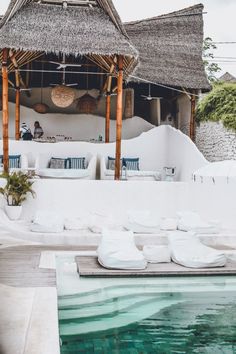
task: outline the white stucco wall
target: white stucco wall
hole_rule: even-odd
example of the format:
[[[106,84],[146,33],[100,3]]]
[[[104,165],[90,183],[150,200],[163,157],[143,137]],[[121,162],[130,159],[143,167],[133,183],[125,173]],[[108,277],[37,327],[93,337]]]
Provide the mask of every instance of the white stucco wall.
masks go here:
[[[30,108],[21,106],[21,122],[27,123],[33,133],[34,126],[34,122],[38,120],[40,123],[44,131],[44,136],[47,137],[58,135],[63,135],[71,137],[74,140],[79,140],[88,141],[92,139],[97,139],[100,134],[105,141],[105,118],[93,115],[63,114],[54,113],[48,114],[39,114]],[[134,117],[130,119],[123,120],[123,128],[122,133],[123,139],[129,139],[138,136],[143,132],[147,131],[153,128],[153,125],[139,117]],[[11,102],[9,105],[9,134],[10,138],[14,138],[15,134],[15,106]],[[111,119],[110,126],[110,140],[115,142],[116,130],[116,121]],[[0,134],[2,137],[2,127],[0,124]],[[2,120],[2,112],[0,112],[0,117]]]
[[[236,134],[232,131],[225,128],[221,122],[217,123],[218,122],[202,122],[196,129],[196,144],[199,149],[209,161],[218,161],[232,159],[236,159]]]
[[[158,170],[163,171],[163,167],[176,167],[177,171],[177,181],[190,181],[192,173],[207,163],[203,156],[196,147],[194,143],[184,134],[178,130],[166,125],[154,128],[142,134],[138,137],[131,139],[122,141],[122,157],[140,157],[140,165],[142,170],[154,171]],[[10,140],[10,154],[15,154],[22,153],[27,154],[30,166],[34,166],[36,156],[41,153],[45,153],[51,156],[57,157],[64,156],[85,156],[89,153],[106,156],[115,156],[115,143],[105,144],[98,144],[83,142],[69,142],[47,143],[40,143],[32,141],[20,141]],[[0,150],[2,150],[2,141],[0,141]]]
[[[127,216],[127,211],[132,210],[140,211],[148,209],[160,217],[175,217],[178,211],[189,210],[198,212],[204,220],[219,220],[223,228],[236,229],[236,207],[235,203],[236,195],[236,190],[235,186],[225,185],[226,186],[218,185],[207,186],[203,184],[185,183],[153,182],[131,181],[133,182],[66,180],[52,180],[45,179],[41,180],[36,180],[34,186],[37,196],[35,199],[29,198],[24,205],[23,212],[24,219],[30,219],[34,214],[36,210],[54,211],[65,216],[78,216],[87,213],[91,213],[98,212],[113,216],[119,222],[123,223]],[[2,198],[0,198],[0,205],[3,204]]]

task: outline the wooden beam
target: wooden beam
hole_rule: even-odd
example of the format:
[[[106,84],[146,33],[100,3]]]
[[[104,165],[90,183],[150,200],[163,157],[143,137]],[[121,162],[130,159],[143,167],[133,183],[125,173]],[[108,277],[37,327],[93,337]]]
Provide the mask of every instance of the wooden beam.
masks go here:
[[[120,178],[120,173],[121,165],[120,167],[121,149],[122,125],[123,102],[123,56],[119,56],[118,59],[118,68],[117,89],[117,101],[116,122],[116,150],[115,171],[115,180],[119,180]]]
[[[3,49],[2,66],[2,107],[3,107],[2,111],[2,115],[3,137],[3,164],[4,172],[8,172],[9,166],[9,144],[8,129],[9,119],[8,98],[8,69],[7,65],[8,57],[8,49]]]
[[[195,95],[191,95],[191,109],[190,126],[190,137],[194,142],[195,136],[195,120],[196,104],[196,97]]]
[[[23,80],[19,71],[19,66],[14,54],[12,50],[10,50],[9,53],[9,57],[14,66],[16,72],[17,71],[18,71],[18,75],[20,83],[24,89],[27,89],[27,87]],[[26,91],[27,96],[30,97],[31,95],[29,91]]]

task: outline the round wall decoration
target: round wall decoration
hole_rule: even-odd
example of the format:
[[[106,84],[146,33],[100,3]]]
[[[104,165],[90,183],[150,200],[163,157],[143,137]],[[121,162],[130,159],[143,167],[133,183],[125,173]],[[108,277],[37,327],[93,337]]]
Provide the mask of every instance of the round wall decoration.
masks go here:
[[[97,100],[93,97],[88,94],[83,95],[78,101],[77,108],[78,113],[83,114],[93,114],[97,107]]]
[[[34,111],[38,113],[43,114],[47,113],[49,111],[49,107],[46,104],[42,103],[37,103],[33,105],[33,107]]]
[[[75,90],[70,87],[68,87],[64,85],[60,85],[53,88],[51,92],[51,98],[53,103],[58,107],[65,108],[71,105],[73,102],[75,98]]]

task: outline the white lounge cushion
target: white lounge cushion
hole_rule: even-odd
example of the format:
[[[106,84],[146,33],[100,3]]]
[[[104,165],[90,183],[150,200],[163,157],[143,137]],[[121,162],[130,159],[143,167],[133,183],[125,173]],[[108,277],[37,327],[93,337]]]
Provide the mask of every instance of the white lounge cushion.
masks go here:
[[[171,256],[170,251],[168,246],[164,245],[149,245],[143,247],[143,254],[146,260],[150,263],[170,263],[171,261]]]
[[[215,224],[213,225],[209,223],[204,221],[198,214],[194,212],[190,212],[186,211],[187,212],[181,212],[177,213],[178,217],[179,217],[178,224],[178,229],[182,231],[191,231],[195,232],[199,234],[203,234],[207,233],[210,234],[214,234],[219,232],[219,226]]]
[[[139,171],[133,170],[128,170],[126,173],[126,175],[128,179],[137,180],[146,180],[144,179],[160,181],[161,179],[161,173],[158,171],[149,171],[137,170]]]
[[[187,232],[175,231],[177,232],[170,233],[168,237],[170,250],[171,250],[171,257],[174,262],[183,266],[191,268],[199,268],[220,267],[226,265],[226,257],[223,251],[218,251],[202,244],[196,236],[191,233]]]
[[[42,177],[49,178],[64,178],[77,179],[81,179],[89,177],[89,173],[87,169],[60,169],[44,168],[46,169],[41,169],[37,171],[37,174]]]
[[[160,230],[160,220],[158,216],[156,215],[147,210],[143,210],[145,211],[129,211],[128,214],[128,219],[125,225],[125,228],[134,232],[135,233],[158,233]]]
[[[131,269],[146,269],[147,263],[141,251],[138,250],[135,244],[134,237],[133,233],[129,231],[112,231],[105,228],[102,233],[102,239],[100,244],[97,250],[98,258],[99,263],[103,266],[107,268],[116,269],[122,269],[126,270]]]
[[[106,228],[104,229],[108,228],[109,230],[113,230],[120,231],[124,230],[123,226],[120,224],[110,215],[105,214],[101,213],[94,213],[90,215],[89,225],[89,229],[94,233],[102,233],[103,229]]]
[[[88,227],[89,223],[88,218],[84,217],[76,217],[72,218],[66,218],[65,221],[64,226],[66,230],[76,230],[80,231],[84,230],[88,230],[89,226]]]
[[[59,215],[55,213],[51,212],[41,211],[36,212],[36,213],[30,228],[32,232],[49,233],[59,233],[63,232],[64,228],[64,219]]]
[[[160,229],[162,230],[169,231],[173,231],[177,230],[178,222],[177,218],[162,218],[160,224]]]

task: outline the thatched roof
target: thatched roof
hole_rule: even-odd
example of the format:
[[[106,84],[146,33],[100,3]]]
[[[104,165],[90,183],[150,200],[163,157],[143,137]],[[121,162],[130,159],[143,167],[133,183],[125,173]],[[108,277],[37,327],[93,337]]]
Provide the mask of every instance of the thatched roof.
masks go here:
[[[21,50],[29,52],[43,53],[53,53],[57,54],[62,53],[75,56],[90,56],[95,63],[101,62],[101,66],[108,72],[110,67],[110,62],[106,62],[107,58],[116,55],[123,55],[125,58],[125,74],[128,75],[137,64],[138,52],[128,40],[127,35],[112,3],[111,0],[97,0],[96,6],[70,6],[63,8],[61,0],[55,0],[60,3],[52,4],[44,3],[44,1],[37,3],[31,0],[12,0],[3,22],[0,32],[0,38],[1,48],[11,48],[16,51]],[[23,3],[28,2],[23,6],[19,8],[19,3]],[[14,4],[18,10],[13,14]]]
[[[125,25],[126,30],[131,40],[138,50],[140,57],[140,64],[135,74],[138,77],[158,83],[171,86],[193,89],[209,89],[210,86],[206,76],[202,59],[203,35],[203,5],[199,4],[173,13],[144,20],[127,23]]]
[[[232,83],[236,83],[236,77],[235,77],[231,74],[228,72],[226,72],[226,73],[222,75],[219,79],[219,81]]]

